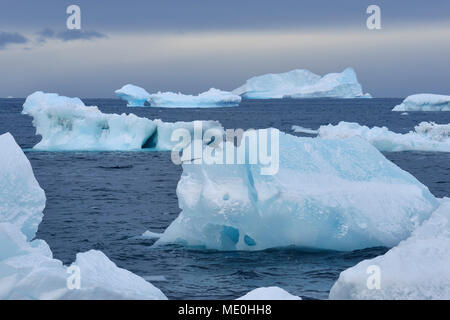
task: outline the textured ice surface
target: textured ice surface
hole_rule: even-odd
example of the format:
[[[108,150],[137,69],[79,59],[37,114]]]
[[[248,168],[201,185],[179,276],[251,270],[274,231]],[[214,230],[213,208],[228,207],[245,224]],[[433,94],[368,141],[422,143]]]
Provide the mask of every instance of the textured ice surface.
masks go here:
[[[236,300],[303,300],[299,297],[293,295],[281,288],[277,287],[263,287],[252,290],[245,295]]]
[[[202,248],[225,250],[256,250],[294,245],[298,247],[337,250],[352,250],[378,246],[392,247],[408,237],[414,229],[436,209],[438,202],[424,185],[389,161],[376,149],[361,138],[355,137],[343,140],[330,140],[315,138],[306,138],[280,133],[279,170],[275,176],[261,175],[260,165],[216,165],[184,164],[182,176],[178,184],[177,191],[181,213],[165,231],[156,244],[175,243]]]
[[[127,84],[120,89],[116,90],[115,93],[120,99],[125,100],[128,102],[127,106],[144,106],[145,102],[149,99],[150,95],[146,90],[140,87],[131,84]]]
[[[357,79],[355,71],[351,68],[347,68],[341,73],[331,73],[322,77],[304,69],[300,69],[278,74],[268,74],[254,77],[246,81],[244,85],[231,92],[249,99],[259,99],[282,98],[290,97],[291,98],[322,98],[326,97],[333,98],[362,98],[360,97],[370,98],[370,94],[363,94],[362,88]]]
[[[416,94],[407,97],[401,104],[394,107],[392,111],[450,111],[450,96],[443,95],[429,94]]]
[[[40,187],[33,174],[33,171],[29,162],[15,141],[11,134],[7,133],[0,136],[0,148],[1,146],[0,158],[0,223],[4,223],[8,222],[18,227],[24,233],[28,240],[33,240],[43,216],[42,212],[45,206],[46,199],[44,191]]]
[[[357,123],[341,122],[339,124],[322,126],[318,130],[318,136],[325,139],[343,139],[355,136],[361,137],[376,147],[378,150],[386,152],[409,151],[450,152],[450,124],[437,124],[433,122],[422,122],[416,126],[414,131],[411,131],[405,134],[396,133],[391,131],[386,127],[376,127],[370,128],[366,126],[362,126]]]
[[[67,282],[71,275],[61,261],[53,259],[51,251],[45,241],[33,239],[43,215],[42,211],[45,205],[45,195],[34,176],[29,162],[20,148],[9,133],[0,136],[0,147],[2,151],[0,155],[0,286],[0,300],[9,299],[167,299],[161,291],[140,277],[126,270],[119,268],[101,252],[92,250],[84,253],[79,253],[73,265],[79,268],[80,282],[80,289],[69,290]]]
[[[95,106],[87,106],[78,98],[70,98],[51,93],[36,92],[26,98],[23,108],[23,113],[33,117],[33,124],[36,129],[36,134],[41,135],[42,139],[33,149],[54,151],[63,150],[93,150],[97,151],[112,150],[139,150],[143,148],[149,148],[162,151],[171,149],[177,143],[171,141],[171,135],[174,129],[184,128],[193,133],[194,127],[194,122],[184,122],[166,123],[160,120],[153,120],[138,117],[133,114],[104,114]],[[222,127],[217,121],[202,121],[203,130],[213,127]]]
[[[239,105],[241,99],[240,95],[236,95],[229,92],[223,91],[213,88],[196,96],[170,92],[159,92],[155,94],[151,94],[148,100],[151,106],[157,107],[174,108],[203,108],[216,107],[235,106]]]
[[[390,250],[385,254],[369,260],[365,260],[341,273],[339,278],[330,291],[330,299],[450,299],[450,198],[442,199],[442,205],[419,228],[415,230],[409,238]],[[368,274],[368,266],[377,266],[379,273],[379,288],[376,287],[369,277],[376,274]],[[366,285],[369,280],[369,286]]]

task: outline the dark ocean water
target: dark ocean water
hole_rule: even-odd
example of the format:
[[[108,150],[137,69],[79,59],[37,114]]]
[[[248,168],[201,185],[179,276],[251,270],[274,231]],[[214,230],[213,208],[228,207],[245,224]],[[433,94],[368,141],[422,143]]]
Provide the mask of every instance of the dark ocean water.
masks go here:
[[[181,173],[181,168],[171,163],[169,152],[37,152],[28,150],[41,139],[34,134],[31,118],[20,114],[24,99],[0,99],[0,134],[10,131],[30,159],[35,174],[47,197],[47,204],[37,237],[48,242],[56,258],[68,264],[74,260],[77,252],[93,249],[101,250],[118,265],[146,278],[163,291],[171,299],[234,299],[257,287],[266,286],[278,286],[304,298],[324,299],[341,271],[363,260],[384,253],[387,248],[376,248],[350,252],[304,252],[294,249],[267,250],[258,252],[232,252],[198,251],[175,246],[151,248],[153,241],[137,238],[146,230],[161,232],[178,216],[179,210],[175,189]],[[140,116],[168,121],[219,120],[225,128],[258,128],[275,127],[291,133],[291,125],[298,125],[314,129],[323,124],[351,121],[370,126],[386,126],[396,132],[406,132],[422,121],[434,121],[438,123],[450,123],[450,112],[411,112],[407,115],[389,111],[403,99],[372,99],[350,100],[319,99],[313,100],[244,100],[239,108],[192,109],[127,108],[124,102],[112,99],[83,99],[86,105],[97,105],[105,113],[131,112]],[[450,196],[450,155],[445,153],[400,152],[384,154],[392,161],[415,176],[437,197]]]

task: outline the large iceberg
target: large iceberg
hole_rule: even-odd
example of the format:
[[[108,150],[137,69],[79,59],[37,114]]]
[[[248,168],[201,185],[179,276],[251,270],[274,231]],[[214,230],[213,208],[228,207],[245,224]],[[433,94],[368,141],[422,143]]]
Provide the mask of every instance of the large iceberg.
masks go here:
[[[116,90],[115,93],[120,99],[125,100],[129,103],[126,105],[130,107],[135,106],[144,106],[146,101],[149,99],[150,95],[146,90],[140,87],[130,84],[126,84],[128,85],[124,85],[121,89]]]
[[[183,164],[183,173],[177,187],[177,192],[181,213],[164,232],[156,244],[175,243],[193,247],[222,250],[259,250],[276,247],[295,246],[304,248],[338,250],[353,250],[378,246],[392,247],[410,235],[438,206],[438,202],[428,189],[410,174],[389,161],[375,148],[359,137],[337,140],[298,137],[281,133],[279,139],[279,171],[274,175],[263,175],[258,164],[211,165],[205,164]]]
[[[356,74],[353,68],[348,68],[340,73],[333,73],[327,74],[322,77],[304,69],[299,69],[277,74],[268,74],[254,77],[246,81],[244,85],[232,91],[232,93],[236,94],[248,99],[296,98],[370,98],[370,94],[363,94],[362,88],[357,79]]]
[[[33,117],[33,123],[37,134],[42,136],[42,140],[33,149],[54,151],[59,150],[76,150],[115,151],[139,150],[145,148],[164,151],[171,150],[178,142],[170,140],[172,133],[175,129],[184,128],[193,133],[195,122],[183,122],[167,123],[160,120],[153,120],[138,117],[133,114],[104,114],[95,106],[87,106],[78,98],[70,98],[51,93],[44,93],[39,91],[28,96],[24,104],[22,113]],[[222,128],[218,121],[201,121],[203,131],[212,128]]]
[[[426,221],[412,233],[411,237],[390,250],[385,254],[369,260],[365,260],[341,273],[338,280],[331,289],[329,297],[335,299],[450,299],[450,198],[442,199],[442,205],[432,214],[430,219]]]
[[[427,94],[416,94],[407,97],[401,104],[394,107],[391,111],[398,111],[402,112],[407,111],[450,111],[450,96],[445,95]]]
[[[193,95],[187,95],[179,93],[167,92],[159,92],[155,94],[151,94],[148,100],[151,106],[155,107],[174,108],[205,108],[218,107],[237,106],[241,101],[241,97],[232,93],[212,88],[207,91],[195,96]]]
[[[422,122],[413,129],[415,130],[404,134],[396,133],[391,131],[386,127],[374,127],[370,128],[366,126],[362,126],[357,123],[342,122],[336,125],[319,126],[317,133],[320,138],[327,139],[343,139],[355,136],[361,137],[376,147],[378,150],[386,152],[409,151],[447,152],[450,152],[450,124],[437,124],[433,122]],[[293,126],[293,131],[298,132],[307,133],[306,130],[302,130],[297,126]],[[308,133],[315,133],[313,131]]]
[[[161,291],[140,277],[126,270],[119,268],[105,256],[102,252],[93,250],[77,254],[76,261],[69,267],[64,266],[61,261],[53,259],[51,250],[44,240],[34,239],[38,226],[43,216],[42,211],[45,205],[45,195],[34,176],[29,162],[11,135],[7,133],[0,136],[0,178],[0,300],[11,299],[167,299]]]

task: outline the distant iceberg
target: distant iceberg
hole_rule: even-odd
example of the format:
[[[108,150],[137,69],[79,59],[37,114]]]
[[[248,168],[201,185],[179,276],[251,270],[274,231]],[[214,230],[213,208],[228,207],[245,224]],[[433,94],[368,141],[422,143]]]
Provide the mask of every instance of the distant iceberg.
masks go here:
[[[407,97],[401,104],[394,107],[391,111],[398,111],[402,112],[407,111],[450,111],[450,96],[443,95],[429,94],[416,94]]]
[[[279,147],[279,172],[272,176],[261,174],[260,165],[241,164],[229,165],[183,164],[183,173],[177,187],[177,192],[181,213],[164,232],[156,244],[176,243],[197,248],[224,250],[259,250],[277,247],[295,246],[303,248],[347,251],[378,246],[392,247],[408,237],[440,204],[426,187],[410,174],[404,171],[388,160],[374,147],[359,137],[342,140],[297,137],[280,132]]]
[[[23,107],[22,113],[33,117],[33,124],[36,129],[36,134],[41,135],[42,139],[33,149],[55,151],[68,150],[85,151],[89,150],[100,151],[117,151],[140,150],[144,148],[163,151],[169,151],[177,142],[171,141],[171,135],[174,129],[181,128],[188,129],[191,133],[194,129],[194,122],[184,122],[166,123],[160,120],[153,120],[138,117],[133,114],[104,114],[95,106],[87,106],[78,98],[70,98],[51,93],[45,93],[38,91],[27,97]],[[206,130],[213,127],[222,128],[218,121],[202,121],[202,129]]]
[[[362,126],[357,123],[341,122],[336,125],[331,125],[321,126],[317,131],[319,137],[325,139],[343,139],[356,136],[361,137],[373,145],[379,150],[385,152],[412,151],[443,152],[450,152],[450,124],[437,124],[433,122],[421,122],[413,131],[403,134],[392,132],[386,127],[376,127],[370,128],[366,126]],[[297,127],[293,126],[294,132]]]
[[[236,300],[302,300],[301,297],[295,296],[283,289],[278,287],[263,287],[252,290],[245,295]]]
[[[131,84],[127,84],[120,89],[116,90],[115,93],[120,99],[125,100],[129,103],[126,105],[130,107],[133,106],[144,106],[145,102],[149,99],[150,95],[146,90],[140,87]]]
[[[81,281],[79,289],[72,289],[68,284],[77,284],[70,282],[71,270],[64,266],[61,261],[53,259],[51,250],[45,241],[34,238],[43,216],[42,212],[46,201],[45,194],[34,177],[31,165],[21,149],[10,134],[6,133],[0,136],[0,203],[0,300],[15,299],[157,299],[167,299],[165,295],[157,288],[142,278],[124,269],[119,268],[100,251],[93,250],[83,253],[78,253],[72,267],[78,269]]]
[[[232,93],[248,99],[262,99],[285,98],[371,98],[370,94],[364,94],[361,86],[358,82],[355,71],[351,68],[347,68],[341,73],[331,73],[322,77],[304,69],[298,69],[284,73],[274,74],[268,74],[254,77],[246,81],[244,85],[232,91]]]
[[[193,95],[187,95],[179,93],[167,92],[159,92],[155,94],[151,94],[148,100],[151,106],[155,107],[172,108],[205,108],[218,107],[237,106],[241,101],[241,97],[232,93],[212,88],[207,91],[195,96]]]
[[[337,281],[332,288],[329,295],[330,299],[384,299],[388,300],[397,299],[429,300],[450,299],[450,198],[442,199],[442,205],[406,240],[390,250],[385,254],[369,260],[365,260],[341,273]],[[375,282],[371,282],[372,277],[379,276],[378,288]]]

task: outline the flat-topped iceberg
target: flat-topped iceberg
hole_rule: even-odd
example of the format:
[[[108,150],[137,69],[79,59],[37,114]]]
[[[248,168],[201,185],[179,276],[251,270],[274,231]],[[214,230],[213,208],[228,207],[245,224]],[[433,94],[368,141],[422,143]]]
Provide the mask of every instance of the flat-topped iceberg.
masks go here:
[[[404,134],[396,133],[391,131],[386,127],[374,127],[370,128],[366,126],[362,126],[357,123],[341,122],[336,125],[328,125],[319,127],[317,131],[319,137],[325,139],[343,139],[356,136],[361,137],[373,145],[379,150],[385,152],[412,151],[443,152],[450,152],[450,124],[437,124],[433,122],[422,122],[414,128],[415,130]],[[296,125],[292,129],[297,132],[301,132]]]
[[[280,132],[279,141],[279,171],[274,175],[263,175],[259,164],[210,165],[206,164],[183,164],[183,173],[177,187],[177,192],[181,213],[164,232],[156,244],[175,243],[200,248],[223,250],[259,250],[277,247],[295,246],[305,248],[332,250],[352,250],[380,246],[392,247],[408,237],[438,206],[438,202],[425,186],[412,176],[388,160],[374,147],[359,137],[337,140],[297,137]]]
[[[418,300],[427,299],[450,299],[450,198],[442,199],[442,205],[431,215],[430,219],[424,222],[419,228],[415,230],[409,238],[390,250],[385,254],[369,260],[365,260],[341,273],[338,280],[331,289],[329,297],[335,299],[410,299]]]
[[[351,68],[347,68],[342,73],[330,73],[322,77],[304,69],[293,70],[288,72],[276,74],[268,74],[254,77],[246,81],[244,85],[232,91],[232,93],[236,94],[248,99],[296,98],[370,98],[370,94],[363,94],[362,88],[357,79],[355,71]]]
[[[45,241],[34,238],[43,216],[42,212],[44,208],[46,199],[43,191],[34,177],[30,163],[11,135],[7,133],[0,136],[0,204],[0,300],[11,299],[167,299],[161,291],[142,278],[124,269],[119,268],[105,256],[102,252],[93,250],[77,254],[76,260],[70,268],[63,265],[61,261],[53,259],[51,250]]]
[[[124,85],[121,89],[116,90],[115,93],[119,98],[128,102],[127,106],[131,107],[134,106],[144,106],[146,101],[149,99],[150,95],[146,90],[140,87],[130,84],[126,84],[128,85]]]
[[[416,94],[407,97],[401,104],[394,107],[391,111],[398,111],[402,112],[407,111],[450,111],[450,96],[445,95],[427,94]]]
[[[236,300],[302,300],[301,297],[295,296],[283,289],[278,287],[263,287],[252,290],[243,296]]]
[[[178,128],[184,128],[193,133],[194,127],[194,122],[184,122],[166,123],[160,120],[153,120],[138,117],[133,114],[104,114],[95,106],[87,106],[78,98],[70,98],[51,93],[44,93],[39,91],[28,96],[24,104],[22,113],[33,117],[33,123],[37,134],[42,136],[42,140],[33,149],[54,151],[61,150],[90,150],[101,151],[118,150],[122,151],[133,150],[139,150],[145,148],[164,151],[173,149],[171,148],[178,143],[171,140],[171,133]],[[202,129],[206,130],[213,127],[221,128],[221,124],[216,121],[202,121]]]
[[[241,101],[241,97],[232,93],[212,88],[198,95],[187,95],[179,93],[167,92],[159,92],[155,94],[151,94],[148,100],[151,106],[155,107],[172,108],[205,108],[218,107],[237,106]]]

